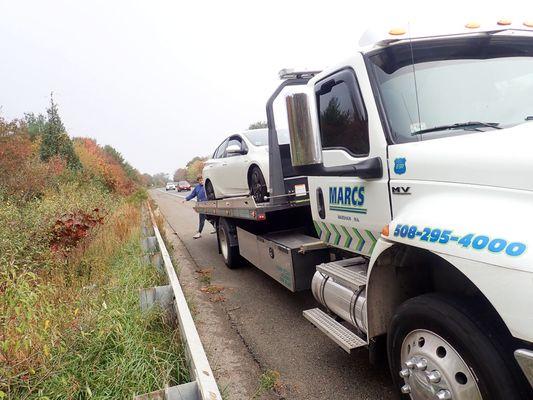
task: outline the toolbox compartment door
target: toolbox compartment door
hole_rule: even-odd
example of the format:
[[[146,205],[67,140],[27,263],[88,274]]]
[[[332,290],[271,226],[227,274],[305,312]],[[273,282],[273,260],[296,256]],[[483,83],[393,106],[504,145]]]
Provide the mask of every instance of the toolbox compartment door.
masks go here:
[[[238,227],[237,232],[240,255],[293,292],[305,290],[310,288],[312,278],[316,270],[316,265],[329,261],[329,251],[325,248],[310,250],[303,253],[300,250],[302,246],[318,242],[320,239],[305,235],[297,231],[284,231],[260,235],[256,235]]]

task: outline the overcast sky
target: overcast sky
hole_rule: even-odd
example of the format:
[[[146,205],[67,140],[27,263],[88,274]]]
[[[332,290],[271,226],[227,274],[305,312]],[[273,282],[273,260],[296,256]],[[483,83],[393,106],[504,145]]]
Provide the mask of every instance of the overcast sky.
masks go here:
[[[265,102],[278,83],[277,74],[281,68],[294,66],[320,68],[340,62],[355,52],[361,34],[375,22],[420,19],[442,21],[448,18],[465,22],[481,18],[515,16],[533,20],[531,1],[499,2],[499,7],[492,6],[485,0],[393,2],[379,1],[302,1],[298,0],[240,1],[170,1],[94,0],[86,1],[34,0],[0,0],[0,115],[7,119],[22,117],[24,112],[45,112],[51,90],[59,104],[61,117],[70,135],[94,137],[100,144],[110,144],[120,151],[126,159],[143,173],[172,172],[196,155],[208,155],[230,133],[245,129],[252,122],[265,119]]]

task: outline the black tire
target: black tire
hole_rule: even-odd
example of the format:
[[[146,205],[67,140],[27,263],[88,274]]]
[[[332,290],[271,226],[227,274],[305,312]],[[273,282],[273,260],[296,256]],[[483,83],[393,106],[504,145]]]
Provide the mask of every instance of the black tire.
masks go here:
[[[239,249],[238,245],[231,245],[235,241],[236,235],[235,226],[231,224],[223,218],[220,219],[217,225],[217,231],[218,243],[220,251],[223,257],[225,263],[227,267],[231,269],[235,269],[239,267],[242,263],[241,257],[239,253]]]
[[[208,200],[216,200],[214,189],[211,182],[209,181],[208,180],[205,184],[205,186],[206,196]]]
[[[261,171],[258,166],[254,166],[250,169],[249,176],[249,186],[250,194],[253,196],[256,203],[262,203],[266,201],[265,198],[267,195],[267,191],[266,182],[263,175]]]
[[[531,391],[516,363],[512,358],[514,349],[505,346],[505,336],[494,320],[483,322],[480,317],[482,313],[479,308],[451,297],[437,294],[427,294],[410,299],[400,305],[391,320],[387,343],[389,363],[393,380],[397,388],[401,388],[408,381],[398,375],[401,369],[408,369],[401,362],[402,343],[407,336],[418,330],[425,330],[437,335],[448,343],[460,356],[473,374],[483,400],[522,400],[531,399]],[[408,347],[408,354],[414,354],[418,351],[423,351],[424,341],[419,341]],[[450,377],[455,375],[456,385],[461,385],[460,380],[466,379],[465,374],[460,375],[449,369]],[[453,349],[440,354],[436,352],[436,359],[453,356]],[[401,399],[416,399],[416,397],[404,394]],[[453,397],[454,400],[463,400],[459,397]],[[416,382],[414,376],[409,382]],[[418,373],[415,368],[412,373]]]

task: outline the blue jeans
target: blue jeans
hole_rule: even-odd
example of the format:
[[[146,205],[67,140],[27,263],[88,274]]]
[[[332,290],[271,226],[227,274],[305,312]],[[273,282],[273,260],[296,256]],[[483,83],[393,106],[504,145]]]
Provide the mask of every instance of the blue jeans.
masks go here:
[[[198,232],[201,233],[204,227],[205,222],[206,218],[206,215],[204,214],[199,214],[199,225]]]

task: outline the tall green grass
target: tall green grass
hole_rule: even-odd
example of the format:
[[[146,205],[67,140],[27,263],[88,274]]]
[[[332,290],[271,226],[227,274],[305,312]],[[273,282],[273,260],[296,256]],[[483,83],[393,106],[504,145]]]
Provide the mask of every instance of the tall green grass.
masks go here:
[[[167,325],[161,312],[157,310],[147,313],[141,313],[139,305],[138,288],[151,286],[161,283],[154,267],[142,264],[139,237],[136,233],[110,263],[109,281],[99,287],[86,289],[86,293],[80,301],[86,308],[86,322],[70,335],[71,342],[62,351],[52,355],[52,363],[61,367],[58,372],[44,381],[33,397],[55,399],[65,398],[82,399],[88,398],[131,399],[133,394],[140,394],[162,388],[167,384],[173,385],[188,381],[188,374],[182,349],[176,331]]]
[[[123,202],[114,204],[105,224],[97,228],[91,238],[72,254],[68,262],[58,263],[41,247],[28,258],[23,255],[29,252],[30,240],[20,240],[20,245],[16,245],[6,230],[0,227],[0,239],[8,252],[4,253],[0,265],[3,276],[10,279],[0,283],[0,322],[0,399],[131,399],[134,394],[140,394],[188,381],[188,373],[177,331],[166,323],[162,313],[157,309],[145,314],[140,310],[138,289],[162,284],[161,277],[154,267],[143,263],[140,242],[140,216],[138,202]],[[13,215],[14,211],[4,203],[0,209]]]

